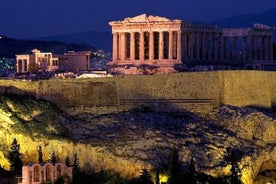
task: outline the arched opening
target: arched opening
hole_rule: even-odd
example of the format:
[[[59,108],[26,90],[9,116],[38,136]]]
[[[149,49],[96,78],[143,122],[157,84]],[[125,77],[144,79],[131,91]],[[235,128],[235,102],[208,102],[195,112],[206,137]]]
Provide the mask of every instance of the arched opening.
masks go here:
[[[40,180],[40,171],[39,166],[35,165],[37,166],[34,166],[34,182],[39,182]]]
[[[50,165],[47,165],[46,168],[46,182],[51,182],[51,177],[52,169]]]

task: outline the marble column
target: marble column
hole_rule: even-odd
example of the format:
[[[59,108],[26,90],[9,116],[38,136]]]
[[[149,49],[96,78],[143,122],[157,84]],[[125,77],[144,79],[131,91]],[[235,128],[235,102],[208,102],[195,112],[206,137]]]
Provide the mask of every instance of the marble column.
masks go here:
[[[135,32],[131,32],[130,35],[130,60],[133,60],[131,61],[135,60]]]
[[[203,32],[202,35],[202,59],[205,60],[206,60],[206,32]]]
[[[217,61],[218,59],[218,39],[219,35],[218,37],[217,33],[213,33],[215,34],[214,37],[215,35],[214,44],[214,60]]]
[[[113,61],[119,60],[118,59],[118,33],[113,33],[113,54],[112,52],[113,56]]]
[[[263,60],[263,36],[261,35],[259,35],[258,41],[259,55],[259,60]]]
[[[173,59],[173,31],[169,31],[169,59]]]
[[[224,37],[224,47],[225,53],[224,51],[225,55],[225,59],[226,61],[230,59],[229,57],[229,53],[228,42],[228,37]]]
[[[236,60],[237,58],[237,37],[236,36],[232,37],[233,44],[232,42],[233,45],[232,52],[232,60]]]
[[[246,48],[246,44],[247,40],[245,36],[241,38],[242,40],[242,49],[241,47],[242,52],[242,56],[241,60],[244,61],[246,61],[246,57],[247,59],[246,54],[247,56]]]
[[[253,56],[253,44],[254,46],[253,40],[253,36],[249,36],[248,38],[249,40],[248,55],[248,60],[251,61],[252,61],[253,57],[252,54]]]
[[[149,60],[154,60],[154,33],[155,32],[151,31],[149,33]]]
[[[273,61],[273,47],[272,36],[269,36],[269,60],[272,61]]]
[[[145,60],[145,54],[144,39],[144,32],[140,32],[140,42],[139,46],[140,44],[139,49],[140,56],[139,56],[141,61]]]
[[[269,42],[267,34],[265,37],[264,35],[264,58],[267,62],[269,59],[268,60],[269,57]]]
[[[257,40],[258,40],[256,35],[255,37],[254,35],[253,40],[253,58],[254,60],[258,60],[258,49]]]
[[[200,58],[200,32],[196,32],[196,58],[199,62]]]
[[[16,69],[18,73],[21,72],[20,69],[19,65],[20,67],[20,60],[17,59],[16,62],[16,68],[18,69]]]
[[[162,31],[160,31],[159,34],[159,60],[163,60],[164,54],[164,35]]]
[[[120,58],[121,60],[125,60],[126,58],[126,35],[124,32],[120,34]]]
[[[188,33],[184,32],[182,34],[182,42],[183,46],[182,44],[182,50],[181,48],[182,52],[182,56],[183,60],[186,60],[187,58],[187,34]]]
[[[208,60],[210,60],[211,62],[212,58],[212,34],[210,31],[208,34]]]
[[[190,49],[189,47],[190,53],[190,59],[192,59],[193,61],[194,57],[194,32],[190,32],[189,43],[189,45]]]
[[[182,34],[182,33],[183,32],[179,31],[177,33],[177,60],[180,61],[181,61],[182,57],[181,54],[181,49],[182,51],[181,47],[182,36],[181,38]]]
[[[225,59],[224,56],[224,42],[223,44],[224,38],[223,40],[223,35],[224,34],[220,33],[220,39],[219,37],[220,42],[219,40],[220,44],[219,42],[220,52],[220,61],[223,61]]]

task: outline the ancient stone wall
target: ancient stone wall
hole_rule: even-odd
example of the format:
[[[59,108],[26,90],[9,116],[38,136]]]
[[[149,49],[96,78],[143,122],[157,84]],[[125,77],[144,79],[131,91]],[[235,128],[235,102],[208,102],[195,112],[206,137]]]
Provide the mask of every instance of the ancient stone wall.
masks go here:
[[[116,76],[109,78],[79,79],[59,79],[36,81],[28,81],[0,80],[0,93],[28,94],[34,95],[38,98],[49,100],[65,110],[76,113],[86,111],[96,113],[100,113],[115,112],[119,110],[124,110],[141,106],[150,106],[159,110],[176,110],[191,109],[197,111],[211,110],[219,107],[220,104],[226,104],[236,106],[255,106],[269,108],[276,106],[276,72],[250,71],[220,71],[216,72],[203,72],[183,73],[152,75],[122,76]]]

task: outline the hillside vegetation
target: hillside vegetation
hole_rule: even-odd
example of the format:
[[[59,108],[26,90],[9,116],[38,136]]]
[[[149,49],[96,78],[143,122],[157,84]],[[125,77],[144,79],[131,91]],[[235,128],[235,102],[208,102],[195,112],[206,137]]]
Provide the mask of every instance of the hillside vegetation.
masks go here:
[[[217,177],[231,174],[231,167],[227,159],[230,152],[239,151],[239,165],[242,181],[251,184],[259,172],[272,170],[276,170],[276,166],[270,163],[275,162],[276,148],[275,144],[276,136],[276,126],[275,113],[269,110],[259,109],[252,107],[237,108],[230,106],[222,106],[218,111],[207,114],[195,114],[187,111],[169,112],[160,112],[147,108],[138,108],[123,112],[99,115],[85,114],[70,116],[48,102],[25,96],[5,96],[0,97],[0,120],[1,124],[0,135],[0,163],[2,167],[8,168],[7,153],[10,144],[13,138],[17,138],[24,156],[24,163],[37,162],[37,148],[41,144],[45,160],[49,159],[51,153],[55,150],[61,162],[65,162],[66,155],[72,159],[74,153],[78,154],[80,161],[81,168],[87,172],[96,171],[102,169],[115,171],[126,177],[131,177],[139,175],[142,168],[156,168],[164,166],[168,161],[168,156],[173,148],[178,148],[182,168],[186,169],[192,157],[198,171]]]

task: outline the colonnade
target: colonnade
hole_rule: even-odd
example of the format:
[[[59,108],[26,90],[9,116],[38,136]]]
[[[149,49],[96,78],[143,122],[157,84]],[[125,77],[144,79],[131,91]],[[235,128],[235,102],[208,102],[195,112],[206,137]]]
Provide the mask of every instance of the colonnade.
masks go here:
[[[224,37],[224,41],[226,46],[225,51],[225,60],[231,60],[233,61],[237,60],[242,61],[272,61],[273,59],[273,49],[272,36],[270,35],[258,34],[249,35],[251,34],[244,36],[230,36],[232,37],[226,36]]]
[[[121,31],[123,32],[117,32],[113,33],[113,61],[121,60],[121,62],[132,60],[131,61],[139,60],[142,61],[148,60],[150,61],[159,60],[176,60],[181,61],[181,31],[174,31],[169,30],[165,31],[157,31],[127,32]]]
[[[220,32],[216,30],[186,30],[182,32],[182,60],[185,61],[191,61],[195,60],[199,61],[204,60],[221,60],[224,58],[223,47],[223,37],[222,32]]]

